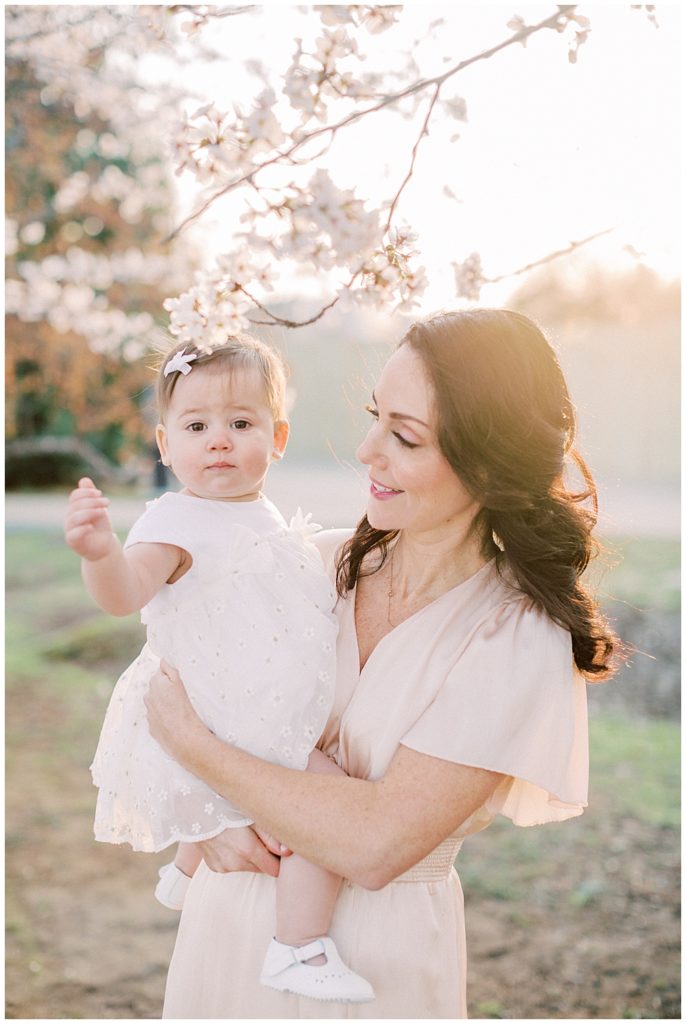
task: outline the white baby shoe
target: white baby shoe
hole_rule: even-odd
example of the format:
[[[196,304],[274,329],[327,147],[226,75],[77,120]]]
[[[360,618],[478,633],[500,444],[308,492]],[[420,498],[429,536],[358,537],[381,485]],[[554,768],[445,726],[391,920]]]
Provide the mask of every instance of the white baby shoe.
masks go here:
[[[171,862],[161,867],[159,871],[160,880],[157,884],[154,894],[156,899],[167,908],[174,910],[181,910],[191,878],[182,872],[175,863]]]
[[[323,936],[302,947],[289,946],[272,939],[268,949],[260,978],[261,984],[275,989],[321,1000],[354,1003],[368,1002],[375,998],[374,990],[368,982],[345,965],[341,959],[333,940],[327,936]],[[321,954],[326,955],[326,964],[314,965],[303,962]]]

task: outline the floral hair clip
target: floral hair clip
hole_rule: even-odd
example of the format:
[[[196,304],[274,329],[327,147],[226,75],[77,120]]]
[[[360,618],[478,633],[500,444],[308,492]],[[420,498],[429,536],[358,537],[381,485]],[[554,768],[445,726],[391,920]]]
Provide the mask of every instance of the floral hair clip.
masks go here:
[[[165,378],[172,373],[178,371],[185,375],[189,374],[192,367],[188,364],[199,357],[197,353],[187,355],[185,348],[183,351],[174,355],[165,365],[163,373]]]

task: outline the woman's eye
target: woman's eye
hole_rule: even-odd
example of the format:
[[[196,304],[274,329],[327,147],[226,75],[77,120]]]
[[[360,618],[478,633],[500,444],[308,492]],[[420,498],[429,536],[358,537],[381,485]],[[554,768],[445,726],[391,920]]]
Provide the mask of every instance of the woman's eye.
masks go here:
[[[418,444],[409,441],[396,431],[391,431],[392,434],[402,446],[411,449],[418,447]],[[365,406],[365,410],[368,412],[377,420],[379,419],[379,410],[370,404]]]
[[[418,445],[407,440],[400,434],[396,432],[393,432],[393,436],[399,441],[402,446],[409,449],[413,449],[418,447]]]
[[[233,422],[232,426],[237,429],[242,430],[247,429],[250,425],[249,421],[242,419],[240,419]]]

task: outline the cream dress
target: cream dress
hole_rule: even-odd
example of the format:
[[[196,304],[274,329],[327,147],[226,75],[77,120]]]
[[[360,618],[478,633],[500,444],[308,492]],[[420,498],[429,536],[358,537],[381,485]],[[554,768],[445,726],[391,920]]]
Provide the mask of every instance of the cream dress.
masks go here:
[[[189,888],[169,973],[163,1017],[170,1018],[308,1018],[417,1019],[466,1017],[466,954],[462,890],[453,863],[464,838],[486,827],[497,813],[521,826],[562,820],[581,814],[587,800],[588,766],[586,693],[584,682],[574,670],[569,633],[552,622],[500,579],[493,562],[400,624],[380,641],[360,673],[353,596],[339,602],[336,699],[320,745],[352,776],[375,779],[383,775],[400,743],[414,750],[454,762],[496,771],[507,776],[484,805],[420,864],[377,892],[344,882],[330,931],[344,960],[374,985],[376,1001],[361,1005],[326,1003],[262,988],[258,979],[265,948],[274,932],[274,878],[254,873],[212,873],[202,863]],[[345,536],[337,532],[329,555]]]

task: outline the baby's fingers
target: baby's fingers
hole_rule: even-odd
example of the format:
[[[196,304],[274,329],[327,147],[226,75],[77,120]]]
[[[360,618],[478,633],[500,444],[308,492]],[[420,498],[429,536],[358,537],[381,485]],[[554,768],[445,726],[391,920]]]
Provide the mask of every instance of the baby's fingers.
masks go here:
[[[70,492],[69,499],[69,504],[77,504],[83,501],[94,500],[108,501],[101,491],[93,485],[89,486],[80,486]]]
[[[109,517],[106,506],[92,506],[88,507],[79,507],[70,510],[65,522],[65,529],[70,530],[76,527],[82,527],[88,525],[95,525],[100,522],[107,522]]]

